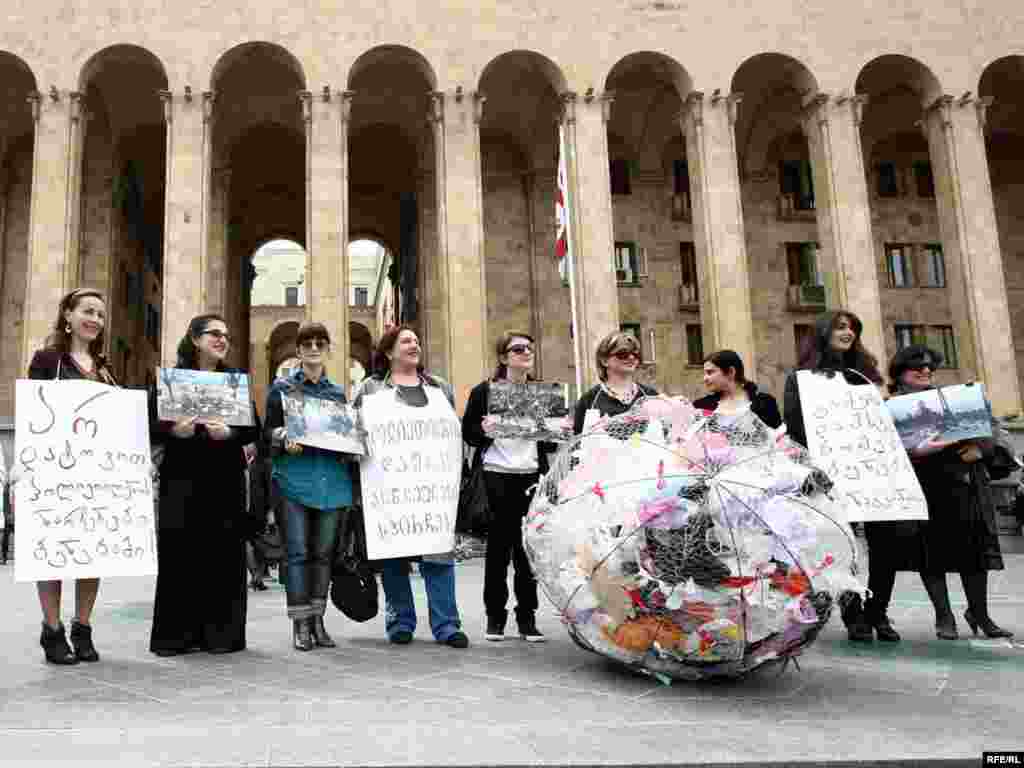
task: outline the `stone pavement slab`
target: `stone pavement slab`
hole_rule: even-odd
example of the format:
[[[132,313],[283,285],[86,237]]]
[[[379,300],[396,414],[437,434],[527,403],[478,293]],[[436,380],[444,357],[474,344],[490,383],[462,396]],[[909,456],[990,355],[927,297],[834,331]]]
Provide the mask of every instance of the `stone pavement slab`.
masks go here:
[[[226,656],[196,654],[164,660],[148,653],[153,579],[108,580],[102,585],[93,627],[102,662],[62,669],[44,664],[38,647],[39,615],[33,586],[13,583],[13,566],[0,567],[0,599],[5,615],[0,637],[5,652],[0,683],[0,765],[244,766],[365,764],[376,765],[710,764],[831,762],[841,764],[968,759],[977,765],[983,750],[1024,748],[1024,643],[935,640],[931,607],[915,574],[900,574],[891,614],[905,640],[897,645],[850,646],[837,616],[800,661],[800,669],[769,670],[741,681],[663,685],[575,647],[550,609],[537,620],[550,642],[534,646],[512,638],[498,644],[483,640],[482,560],[458,565],[458,602],[472,645],[464,652],[437,645],[429,636],[422,583],[413,577],[422,622],[413,645],[398,648],[385,642],[382,615],[365,624],[353,624],[332,609],[326,620],[339,648],[300,653],[292,650],[282,588],[249,594],[248,651]],[[1007,570],[991,575],[992,614],[999,622],[1024,634],[1024,555],[1007,555]],[[966,603],[957,577],[950,576],[951,596],[960,615]]]

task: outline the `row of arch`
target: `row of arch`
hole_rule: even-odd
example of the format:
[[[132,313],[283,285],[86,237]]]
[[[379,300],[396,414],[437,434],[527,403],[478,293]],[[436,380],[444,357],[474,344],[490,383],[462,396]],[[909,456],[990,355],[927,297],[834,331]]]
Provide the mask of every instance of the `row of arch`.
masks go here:
[[[901,54],[883,54],[865,63],[850,81],[852,91],[859,92],[869,89],[873,74],[881,66],[897,66],[927,105],[946,92],[932,68],[919,59]],[[768,67],[777,71],[782,79],[791,81],[801,93],[812,94],[819,90],[818,80],[807,66],[795,57],[779,52],[765,52],[751,56],[738,66],[730,82],[730,90],[743,92],[751,74]],[[672,85],[682,99],[696,88],[692,77],[678,59],[656,50],[629,53],[613,64],[604,80],[604,90],[610,90],[639,63],[653,63],[663,79]],[[167,71],[159,56],[147,48],[131,43],[121,43],[106,47],[90,56],[80,69],[77,86],[83,90],[97,73],[114,63],[145,63],[159,73],[165,89],[170,85]],[[261,41],[241,43],[222,54],[213,66],[209,79],[209,89],[215,91],[226,72],[258,50],[272,51],[277,61],[287,68],[305,89],[308,85],[306,69],[295,55],[277,43]],[[386,58],[398,57],[418,71],[431,89],[439,88],[439,80],[435,69],[419,51],[400,45],[381,45],[366,51],[353,62],[345,78],[347,87],[353,87],[363,70]],[[485,92],[489,75],[508,57],[528,57],[536,70],[558,94],[571,89],[563,69],[551,58],[539,52],[522,49],[501,53],[484,66],[477,81],[477,89]],[[990,96],[1000,75],[1009,67],[1020,69],[1019,54],[998,57],[984,67],[978,79],[977,94]],[[0,65],[11,64],[30,80],[32,90],[39,90],[38,80],[26,60],[14,53],[0,50]]]

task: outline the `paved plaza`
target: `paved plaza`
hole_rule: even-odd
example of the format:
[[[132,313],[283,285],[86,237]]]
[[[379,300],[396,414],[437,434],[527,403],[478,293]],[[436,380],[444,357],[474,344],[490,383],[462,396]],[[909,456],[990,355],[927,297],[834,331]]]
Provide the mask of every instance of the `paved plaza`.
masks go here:
[[[913,761],[924,766],[939,758],[979,759],[983,750],[1024,748],[1024,644],[963,639],[954,643],[935,640],[931,608],[915,574],[900,574],[892,616],[905,640],[896,646],[850,647],[837,617],[799,663],[779,676],[774,669],[739,682],[662,685],[576,648],[549,609],[537,621],[550,642],[537,646],[510,639],[499,644],[483,641],[482,560],[473,560],[458,566],[458,600],[472,646],[463,652],[434,644],[426,626],[423,584],[414,576],[422,623],[412,646],[396,647],[385,642],[382,616],[358,626],[331,610],[326,621],[340,647],[305,653],[292,651],[282,588],[250,594],[247,652],[227,656],[193,655],[163,660],[148,653],[153,579],[111,580],[103,585],[93,625],[102,663],[61,669],[44,664],[38,644],[39,616],[33,587],[13,582],[13,566],[0,567],[0,597],[6,617],[0,628],[5,667],[0,678],[0,765],[234,766],[364,764],[392,765],[661,764]],[[1024,634],[1024,555],[1014,554],[992,579],[992,614],[999,622]],[[965,601],[956,576],[950,578],[952,599],[960,617]]]

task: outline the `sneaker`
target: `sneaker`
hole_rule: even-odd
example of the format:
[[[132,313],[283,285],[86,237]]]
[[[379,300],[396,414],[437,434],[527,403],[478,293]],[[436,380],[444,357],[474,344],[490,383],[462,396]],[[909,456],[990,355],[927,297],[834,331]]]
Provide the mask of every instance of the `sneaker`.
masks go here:
[[[504,622],[492,618],[488,618],[485,636],[486,640],[494,642],[503,641],[505,637],[504,630]]]
[[[393,644],[405,645],[411,643],[414,635],[408,631],[398,631],[389,637],[389,641]]]
[[[530,643],[541,643],[546,641],[546,637],[537,628],[534,621],[532,620],[528,622],[519,623],[519,630],[520,638]]]
[[[469,641],[467,636],[461,631],[457,631],[443,642],[450,647],[460,649],[466,649],[469,645]]]

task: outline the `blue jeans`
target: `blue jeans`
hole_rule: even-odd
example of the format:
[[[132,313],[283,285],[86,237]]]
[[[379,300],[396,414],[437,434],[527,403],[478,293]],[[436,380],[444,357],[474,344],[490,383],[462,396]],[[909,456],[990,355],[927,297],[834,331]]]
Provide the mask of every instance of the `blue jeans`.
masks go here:
[[[283,502],[285,510],[287,565],[286,598],[288,616],[293,619],[301,619],[324,615],[329,587],[338,528],[339,509],[322,510],[305,506],[286,498]]]
[[[462,628],[456,604],[455,589],[455,564],[421,561],[418,566],[426,588],[431,629],[436,641],[444,642]],[[417,620],[407,561],[402,558],[382,561],[382,581],[386,599],[386,631],[389,638],[401,631],[414,633]]]

